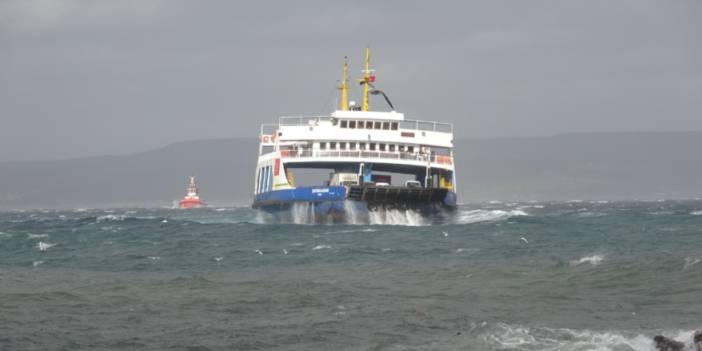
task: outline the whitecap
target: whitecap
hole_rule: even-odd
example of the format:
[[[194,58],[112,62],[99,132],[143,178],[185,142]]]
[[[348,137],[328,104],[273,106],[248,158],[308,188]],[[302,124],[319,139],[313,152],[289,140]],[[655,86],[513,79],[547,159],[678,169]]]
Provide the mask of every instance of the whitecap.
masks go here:
[[[45,238],[49,237],[49,235],[47,234],[36,234],[28,233],[27,236],[28,239]]]
[[[594,218],[606,216],[606,214],[605,213],[589,211],[584,210],[586,211],[579,211],[576,215],[576,217],[583,218]]]
[[[97,217],[96,220],[97,223],[108,221],[121,221],[125,219],[126,217],[123,215],[117,215],[109,214],[107,215],[102,215]]]
[[[46,243],[41,241],[36,245],[39,250],[43,252],[43,251],[47,251],[50,248],[55,246],[58,244],[50,243]]]
[[[329,249],[333,248],[329,245],[318,245],[314,247],[313,250]]]
[[[546,207],[543,205],[522,205],[524,206],[520,206],[516,209],[524,210],[525,209],[533,208],[538,209],[542,209]]]
[[[683,269],[688,269],[694,265],[700,262],[702,262],[702,259],[698,258],[689,257],[685,257],[684,261],[685,261]]]
[[[702,215],[702,210],[696,210],[698,211],[694,211],[690,213],[691,215],[698,216]]]
[[[376,229],[370,228],[366,228],[364,229],[350,229],[346,230],[330,231],[325,232],[322,234],[338,234],[351,233],[370,232],[375,232],[378,230]]]
[[[573,266],[577,266],[583,264],[588,263],[594,266],[601,264],[605,257],[602,255],[593,254],[595,255],[587,256],[583,257],[578,260],[573,260],[569,263]]]
[[[577,330],[561,328],[527,327],[498,323],[497,325],[489,327],[479,335],[478,339],[483,341],[488,349],[565,350],[563,351],[588,350],[655,350],[652,338],[636,333],[628,333],[616,331],[605,331]],[[679,332],[673,339],[688,342],[692,340],[692,332]]]
[[[502,220],[507,219],[512,217],[525,216],[529,214],[522,210],[518,209],[506,211],[504,210],[487,210],[479,209],[477,210],[473,210],[461,211],[458,215],[456,219],[457,224],[467,224],[480,222]]]
[[[161,257],[157,256],[147,256],[147,259],[149,259],[153,261],[156,261],[161,259]]]
[[[39,260],[37,261],[33,261],[32,265],[34,266],[32,267],[36,267],[46,262],[44,261]]]

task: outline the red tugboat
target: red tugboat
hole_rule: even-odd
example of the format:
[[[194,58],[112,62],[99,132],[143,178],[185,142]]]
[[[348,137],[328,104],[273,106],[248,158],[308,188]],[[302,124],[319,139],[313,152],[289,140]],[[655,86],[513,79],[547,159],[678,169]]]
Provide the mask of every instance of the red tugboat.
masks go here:
[[[205,206],[205,204],[200,198],[198,194],[198,189],[196,184],[195,177],[191,176],[189,182],[187,190],[187,194],[180,200],[179,204],[179,208],[184,209],[193,208],[197,208]]]

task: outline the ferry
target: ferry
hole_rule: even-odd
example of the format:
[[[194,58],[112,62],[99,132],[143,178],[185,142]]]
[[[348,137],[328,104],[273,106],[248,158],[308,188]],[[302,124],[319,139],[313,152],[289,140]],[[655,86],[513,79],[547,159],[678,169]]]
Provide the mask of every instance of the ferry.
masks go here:
[[[370,50],[366,48],[363,75],[358,81],[362,89],[362,103],[359,107],[349,99],[348,59],[344,58],[343,77],[340,83],[340,103],[337,110],[326,116],[281,116],[277,123],[260,125],[258,159],[255,174],[253,207],[274,214],[292,213],[301,211],[312,214],[318,220],[324,218],[337,222],[355,216],[386,210],[411,210],[426,215],[454,210],[457,205],[456,181],[453,150],[453,124],[433,121],[406,119],[403,113],[397,112],[385,92],[377,88],[375,70],[370,68]],[[371,108],[370,96],[382,96],[390,110],[381,111]],[[308,175],[314,172],[322,176],[304,185],[297,174]]]
[[[184,209],[197,208],[205,206],[205,204],[200,198],[198,193],[198,189],[194,175],[189,178],[189,183],[187,187],[187,191],[185,196],[179,201],[179,208]]]

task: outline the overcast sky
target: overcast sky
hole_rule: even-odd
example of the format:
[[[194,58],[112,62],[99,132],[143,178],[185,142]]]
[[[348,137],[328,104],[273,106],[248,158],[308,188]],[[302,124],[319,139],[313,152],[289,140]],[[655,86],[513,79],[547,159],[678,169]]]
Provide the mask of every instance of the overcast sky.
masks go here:
[[[378,87],[386,91],[399,111],[412,118],[455,122],[457,137],[541,136],[564,132],[603,131],[663,131],[702,130],[702,1],[635,0],[625,1],[371,1],[290,1],[270,2],[146,0],[80,1],[50,0],[0,0],[0,160],[36,160],[136,152],[183,140],[257,135],[258,124],[273,121],[280,115],[321,115],[333,111],[343,55],[349,55],[352,74],[359,76],[364,47],[371,46]],[[386,107],[376,96],[371,104],[380,110]]]

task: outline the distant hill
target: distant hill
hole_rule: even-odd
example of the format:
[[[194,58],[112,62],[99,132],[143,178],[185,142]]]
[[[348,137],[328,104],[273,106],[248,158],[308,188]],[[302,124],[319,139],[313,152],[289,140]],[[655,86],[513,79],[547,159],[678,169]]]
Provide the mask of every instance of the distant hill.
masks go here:
[[[669,199],[702,197],[702,132],[660,133],[592,133],[564,134],[540,138],[457,139],[456,156],[459,195],[461,202],[538,200],[599,199],[617,200],[634,199]],[[168,206],[183,195],[188,175],[198,176],[202,197],[210,203],[225,206],[250,204],[257,147],[257,140],[253,139],[220,139],[183,142],[137,154],[35,162],[0,162],[0,208],[106,207],[111,206]]]

